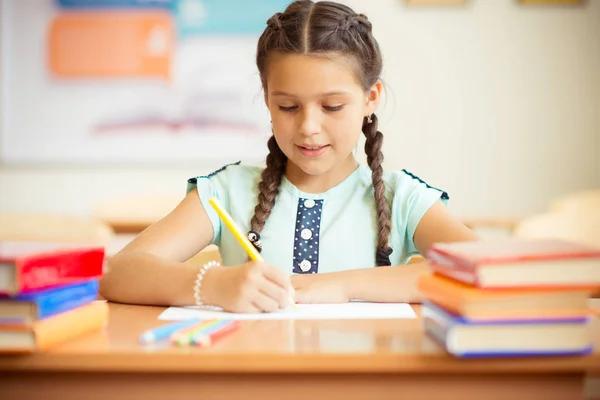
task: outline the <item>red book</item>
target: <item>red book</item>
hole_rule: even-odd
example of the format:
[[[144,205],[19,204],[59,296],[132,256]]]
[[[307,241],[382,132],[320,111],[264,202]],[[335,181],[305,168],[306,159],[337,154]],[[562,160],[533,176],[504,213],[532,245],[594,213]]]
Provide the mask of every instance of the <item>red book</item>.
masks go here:
[[[56,286],[63,285],[100,277],[103,273],[105,256],[105,251],[103,247],[93,247],[83,244],[70,244],[27,242],[0,242],[0,294],[7,294],[11,296],[31,292]]]
[[[438,243],[433,245],[427,254],[427,258],[434,272],[482,288],[591,288],[600,287],[600,249],[572,242],[555,239],[512,239],[466,242]]]

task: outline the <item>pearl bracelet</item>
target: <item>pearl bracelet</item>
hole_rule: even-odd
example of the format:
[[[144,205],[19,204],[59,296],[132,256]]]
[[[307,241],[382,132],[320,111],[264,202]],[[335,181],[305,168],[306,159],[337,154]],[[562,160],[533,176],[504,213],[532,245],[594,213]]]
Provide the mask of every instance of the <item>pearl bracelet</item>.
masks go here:
[[[215,267],[220,266],[220,263],[216,261],[211,261],[201,266],[196,276],[194,284],[194,294],[195,304],[198,306],[203,306],[206,304],[202,301],[201,294],[201,284],[206,273],[209,269]]]

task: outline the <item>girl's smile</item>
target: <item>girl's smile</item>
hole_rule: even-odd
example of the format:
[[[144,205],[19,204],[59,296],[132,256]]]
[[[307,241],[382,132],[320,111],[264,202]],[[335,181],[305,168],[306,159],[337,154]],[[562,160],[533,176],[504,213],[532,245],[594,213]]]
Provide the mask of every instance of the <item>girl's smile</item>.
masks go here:
[[[297,145],[298,149],[300,150],[301,154],[307,157],[317,157],[322,155],[328,150],[330,146],[328,145]]]

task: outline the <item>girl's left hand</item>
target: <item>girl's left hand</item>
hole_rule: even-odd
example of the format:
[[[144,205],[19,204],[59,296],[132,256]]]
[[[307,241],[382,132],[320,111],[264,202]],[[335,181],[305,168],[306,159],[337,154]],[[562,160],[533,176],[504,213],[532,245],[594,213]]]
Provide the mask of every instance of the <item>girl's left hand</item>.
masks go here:
[[[295,292],[295,301],[300,304],[321,303],[344,303],[350,301],[350,297],[347,292],[345,285],[339,280],[329,274],[294,274],[291,278],[291,282]]]

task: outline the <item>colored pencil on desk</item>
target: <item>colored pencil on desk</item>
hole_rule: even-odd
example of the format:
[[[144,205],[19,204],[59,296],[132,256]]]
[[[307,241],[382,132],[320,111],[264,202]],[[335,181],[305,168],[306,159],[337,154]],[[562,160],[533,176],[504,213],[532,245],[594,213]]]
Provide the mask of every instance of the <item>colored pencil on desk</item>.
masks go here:
[[[143,333],[140,337],[140,342],[145,343],[152,343],[167,338],[174,333],[182,329],[188,328],[194,326],[196,326],[203,321],[201,320],[196,319],[190,320],[179,321],[154,328],[148,330]]]
[[[201,325],[178,337],[176,344],[180,346],[184,346],[188,345],[193,344],[193,338],[197,336],[202,336],[213,332],[219,330],[223,326],[227,325],[230,322],[227,320],[212,320],[210,323]]]
[[[188,344],[191,337],[190,335],[199,330],[205,327],[213,324],[219,320],[211,319],[213,320],[205,320],[201,322],[196,324],[179,330],[175,332],[170,336],[170,340],[172,344],[184,345]]]
[[[209,202],[231,232],[247,253],[250,258],[255,261],[264,261],[264,260],[258,251],[245,235],[233,219],[216,198],[212,197]],[[290,303],[293,309],[297,310],[294,300],[290,294]]]
[[[191,343],[199,347],[206,347],[210,346],[217,340],[236,330],[239,326],[239,321],[232,320],[218,327],[215,327],[207,332],[199,332],[194,335]]]
[[[214,324],[202,328],[194,331],[189,336],[190,341],[189,344],[194,344],[194,338],[200,338],[218,331],[225,326],[229,325],[233,320],[220,320]]]

